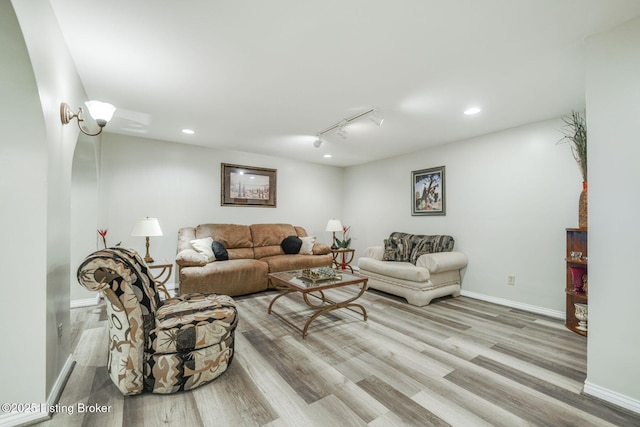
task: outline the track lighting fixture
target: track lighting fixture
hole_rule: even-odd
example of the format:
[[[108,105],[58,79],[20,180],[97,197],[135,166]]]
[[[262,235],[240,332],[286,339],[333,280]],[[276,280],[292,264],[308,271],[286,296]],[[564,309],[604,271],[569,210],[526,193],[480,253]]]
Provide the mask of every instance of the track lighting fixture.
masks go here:
[[[344,119],[337,123],[328,127],[317,134],[318,138],[314,143],[315,148],[319,148],[322,143],[321,135],[337,129],[336,134],[345,140],[348,136],[346,128],[348,124],[369,114],[372,114],[371,119],[377,126],[381,126],[384,119],[380,117],[377,108],[373,108],[363,112],[355,115],[348,118]]]
[[[384,118],[380,117],[380,116],[377,109],[374,109],[372,115],[368,118],[373,122],[379,127],[381,126],[384,120]]]
[[[84,111],[82,107],[80,107],[77,113],[73,113],[73,111],[69,105],[63,102],[60,106],[61,123],[68,124],[73,118],[77,119],[79,129],[85,134],[89,136],[96,136],[100,134],[108,122],[112,117],[116,109],[113,105],[97,101],[88,101],[86,104],[90,114],[94,119],[99,127],[98,133],[90,133],[84,130],[80,123],[85,120],[80,116]]]
[[[345,126],[349,123],[345,120],[343,120],[339,125],[336,134],[342,138],[345,139],[347,138],[348,134],[345,128]]]

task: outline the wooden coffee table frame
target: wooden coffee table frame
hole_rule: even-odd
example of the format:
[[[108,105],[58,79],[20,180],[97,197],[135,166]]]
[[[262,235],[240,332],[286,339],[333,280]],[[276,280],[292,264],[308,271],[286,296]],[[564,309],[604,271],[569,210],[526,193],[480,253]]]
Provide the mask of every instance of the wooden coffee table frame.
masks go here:
[[[311,323],[318,317],[323,314],[339,309],[344,308],[362,315],[365,322],[368,318],[366,310],[363,306],[353,302],[363,295],[367,288],[367,284],[368,278],[355,276],[347,274],[342,274],[343,279],[337,280],[328,280],[315,283],[297,278],[300,270],[286,272],[272,273],[268,275],[275,287],[281,291],[270,303],[268,309],[268,314],[273,314],[302,334],[303,339],[308,335],[308,329]],[[283,296],[296,292],[301,293],[305,304],[314,311],[305,324],[303,329],[301,329],[286,318],[281,314],[273,310],[274,303]],[[335,288],[345,287],[351,285],[360,285],[360,289],[356,295],[343,301],[334,301],[326,297],[324,291]],[[318,304],[313,301],[308,297],[311,296],[321,301]]]

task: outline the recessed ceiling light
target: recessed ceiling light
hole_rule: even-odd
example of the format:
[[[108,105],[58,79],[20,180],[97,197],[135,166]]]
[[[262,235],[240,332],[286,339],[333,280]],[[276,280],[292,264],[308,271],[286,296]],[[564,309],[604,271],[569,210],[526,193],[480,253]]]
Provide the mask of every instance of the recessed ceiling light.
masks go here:
[[[195,131],[191,129],[185,129],[187,128],[183,129],[182,128],[182,132],[185,134],[191,135],[195,133]]]
[[[333,156],[330,154],[324,154],[324,156],[322,157],[326,158],[330,158]]]
[[[471,107],[464,111],[464,114],[467,115],[473,115],[478,114],[481,110],[480,108],[476,107]]]

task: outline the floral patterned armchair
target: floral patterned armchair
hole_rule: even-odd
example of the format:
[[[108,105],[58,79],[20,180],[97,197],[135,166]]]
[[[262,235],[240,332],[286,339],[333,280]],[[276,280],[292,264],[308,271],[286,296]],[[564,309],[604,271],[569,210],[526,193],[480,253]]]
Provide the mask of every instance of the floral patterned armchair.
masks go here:
[[[108,372],[113,382],[124,395],[133,395],[148,391],[155,393],[170,393],[192,389],[213,380],[224,372],[232,361],[234,350],[234,334],[238,319],[235,303],[229,296],[213,294],[189,294],[164,300],[160,299],[156,285],[144,262],[135,251],[117,247],[100,250],[88,256],[79,267],[77,275],[80,285],[94,291],[103,291],[107,301],[107,311],[109,326],[109,347]]]

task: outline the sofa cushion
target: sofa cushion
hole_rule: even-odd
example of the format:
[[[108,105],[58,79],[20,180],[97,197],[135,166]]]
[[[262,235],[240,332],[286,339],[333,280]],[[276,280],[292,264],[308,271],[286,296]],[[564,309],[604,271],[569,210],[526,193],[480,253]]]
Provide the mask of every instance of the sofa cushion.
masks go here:
[[[224,261],[229,259],[229,256],[227,251],[225,247],[221,242],[217,241],[213,241],[212,245],[212,249],[216,260],[219,261]]]
[[[252,259],[232,259],[224,262],[212,262],[200,267],[182,267],[179,272],[180,288],[180,294],[203,292],[213,292],[219,294],[234,296],[258,292],[267,289],[268,278],[267,280],[268,267],[267,263]]]
[[[299,252],[302,245],[302,241],[299,237],[295,236],[287,236],[281,243],[281,247],[285,254],[296,254]]]
[[[330,266],[332,263],[332,257],[330,254],[324,255],[306,255],[298,254],[296,255],[279,255],[261,258],[260,261],[267,264],[270,273],[285,271],[297,270],[305,268],[314,268],[326,266]]]
[[[237,320],[237,313],[234,302],[229,296],[212,294],[189,294],[178,297],[167,299],[156,313],[156,326],[149,334],[148,349],[155,353],[167,353],[186,352],[199,349],[224,340],[234,331]]]
[[[370,271],[382,275],[393,277],[398,279],[416,282],[424,282],[430,280],[430,272],[425,268],[416,266],[409,262],[393,262],[381,261],[370,258],[360,258],[358,263],[359,269]]]
[[[404,262],[409,261],[410,255],[410,248],[408,239],[403,237],[390,236],[389,238],[384,240],[384,250],[383,261],[391,261]]]
[[[296,229],[290,224],[254,224],[249,226],[254,246],[255,259],[259,259],[268,256],[283,255],[284,253],[281,246],[281,242],[288,236],[296,236],[297,234]]]
[[[316,236],[308,236],[306,237],[300,237],[302,244],[300,248],[298,253],[303,254],[309,255],[313,254],[313,247],[316,240]]]
[[[411,250],[410,257],[409,261],[415,265],[418,258],[424,254],[428,254],[433,252],[433,244],[432,239],[422,239],[416,242]]]
[[[201,238],[211,237],[213,241],[217,241],[223,244],[226,249],[251,248],[253,247],[253,242],[249,226],[245,225],[229,224],[202,224],[197,226],[195,230],[196,238],[200,239]]]

